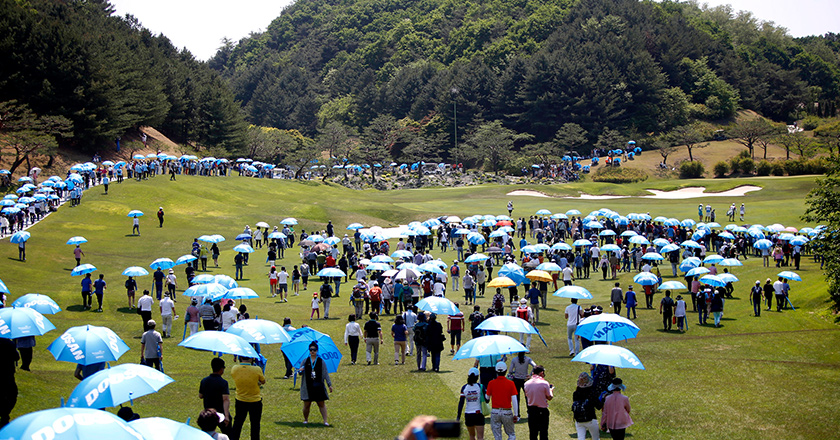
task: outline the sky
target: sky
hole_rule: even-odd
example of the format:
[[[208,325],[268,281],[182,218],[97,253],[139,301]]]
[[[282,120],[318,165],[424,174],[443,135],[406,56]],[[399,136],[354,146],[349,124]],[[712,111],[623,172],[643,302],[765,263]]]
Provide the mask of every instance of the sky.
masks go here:
[[[236,42],[254,32],[264,31],[268,26],[292,0],[111,0],[117,15],[131,14],[155,34],[164,34],[179,48],[187,48],[197,59],[206,60],[213,56],[220,46],[223,38],[228,38]],[[788,29],[790,35],[797,37],[812,35],[821,35],[828,32],[840,33],[840,0],[699,0],[712,6],[730,4],[735,11],[750,10],[757,19],[773,22]]]

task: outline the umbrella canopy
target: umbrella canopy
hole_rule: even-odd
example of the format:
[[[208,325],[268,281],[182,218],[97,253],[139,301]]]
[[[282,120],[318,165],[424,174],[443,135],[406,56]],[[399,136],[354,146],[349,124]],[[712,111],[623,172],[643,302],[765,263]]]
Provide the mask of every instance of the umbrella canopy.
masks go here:
[[[347,275],[341,270],[337,268],[324,268],[316,273],[315,276],[322,277],[343,277]]]
[[[239,233],[235,238],[235,240],[243,241],[244,240],[250,240],[252,237],[252,235],[248,233]]]
[[[220,299],[228,290],[226,287],[218,283],[213,282],[211,283],[193,285],[185,290],[183,294],[184,296],[195,297],[204,297],[208,296],[214,299]]]
[[[576,247],[587,246],[591,246],[592,242],[586,239],[579,239],[574,241],[572,245]]]
[[[441,297],[430,296],[419,301],[416,305],[418,309],[431,312],[440,315],[446,315],[453,316],[461,313],[454,303],[447,298]]]
[[[69,239],[66,243],[68,245],[79,245],[87,242],[88,240],[82,236],[74,236]]]
[[[391,268],[388,264],[384,263],[377,263],[373,262],[366,265],[366,269],[369,271],[386,271],[391,269]],[[435,269],[440,270],[437,266],[434,266]]]
[[[145,268],[138,266],[132,266],[125,269],[122,273],[122,275],[135,277],[138,276],[144,276],[150,274]]]
[[[633,282],[643,286],[654,285],[658,284],[659,280],[657,276],[651,273],[647,272],[642,272],[633,277]]]
[[[646,260],[655,261],[660,261],[664,260],[664,258],[661,254],[654,252],[646,252],[642,257],[642,259]]]
[[[137,210],[132,210],[126,215],[129,217],[139,217],[144,215],[145,214],[141,211]]]
[[[222,235],[216,234],[212,234],[214,235],[203,235],[197,238],[200,241],[212,243],[217,243],[225,241],[225,239]]]
[[[57,303],[51,298],[49,296],[35,293],[27,293],[16,300],[10,305],[14,308],[30,308],[42,314],[54,314],[62,310]]]
[[[231,289],[239,287],[237,281],[231,277],[223,274],[219,274],[214,276],[212,282],[220,284],[226,288]]]
[[[514,286],[518,284],[507,277],[502,276],[498,276],[492,280],[487,284],[487,287],[494,288],[502,288]]]
[[[251,343],[267,344],[284,343],[292,341],[290,335],[277,323],[269,320],[257,319],[244,319],[233,324],[225,331],[239,336]]]
[[[776,276],[786,279],[796,281],[802,281],[800,276],[796,273],[791,271],[783,271],[776,275]]]
[[[13,420],[0,431],[0,438],[12,440],[35,439],[66,440],[93,439],[124,440],[144,440],[143,436],[133,429],[123,420],[110,412],[86,408],[55,408],[26,414]]]
[[[297,225],[298,223],[298,221],[294,218],[293,218],[289,217],[291,218],[286,218],[280,221],[280,224],[287,225]]]
[[[223,296],[223,298],[232,299],[249,299],[258,298],[259,296],[253,289],[246,287],[236,287],[228,290]]]
[[[592,294],[586,289],[582,287],[578,286],[564,286],[556,291],[553,296],[568,298],[585,299],[593,299]]]
[[[346,229],[351,230],[355,230],[362,229],[365,227],[361,224],[359,223],[353,223],[349,225],[348,225]]]
[[[18,244],[24,242],[26,242],[31,236],[30,232],[24,231],[20,231],[15,233],[10,237],[10,242],[14,244]]]
[[[650,245],[650,242],[644,237],[640,235],[633,235],[635,236],[631,236],[628,240],[630,243],[642,245]]]
[[[193,285],[194,284],[203,284],[210,283],[214,282],[214,276],[210,274],[199,274],[201,275],[196,275],[192,280]]]
[[[308,347],[311,342],[316,342],[319,348],[318,355],[325,363],[329,372],[333,373],[337,371],[342,355],[337,347],[330,337],[309,327],[305,327],[294,331],[289,334],[291,341],[283,344],[282,349],[293,366],[300,366],[309,355]]]
[[[730,273],[723,273],[718,275],[718,277],[727,283],[731,283],[738,282],[739,280],[736,276]]]
[[[516,283],[516,285],[522,284],[526,279],[524,269],[518,265],[514,263],[507,263],[500,268],[498,272],[498,277],[506,277],[510,279]]]
[[[246,243],[241,243],[233,248],[234,251],[242,253],[251,253],[255,252],[254,248]]]
[[[445,273],[438,265],[431,263],[433,262],[428,262],[422,264],[418,266],[418,269],[425,272],[430,272],[436,274],[445,275]]]
[[[531,334],[537,334],[538,332],[532,325],[525,320],[518,317],[510,316],[493,316],[483,321],[476,329],[481,330],[495,331],[512,332]]]
[[[490,335],[471,339],[460,348],[453,358],[455,360],[471,358],[475,358],[492,355],[498,355],[522,352],[528,351],[525,347],[515,339],[509,336],[503,335]]]
[[[705,275],[698,280],[703,284],[710,285],[716,287],[722,287],[726,285],[726,281],[725,281],[718,276],[714,275]]]
[[[635,323],[614,313],[604,313],[584,318],[580,323],[574,333],[591,341],[616,342],[636,337],[640,329]]]
[[[138,397],[156,392],[166,385],[175,381],[171,378],[158,370],[144,365],[134,364],[122,364],[96,373],[86,378],[75,387],[68,400],[67,407],[98,408],[113,407]]]
[[[145,440],[207,440],[211,438],[209,435],[199,429],[195,428],[183,423],[164,418],[156,417],[135,420],[128,423],[130,427],[142,435]]]
[[[150,268],[164,270],[172,268],[177,264],[169,258],[159,258],[155,260],[150,264]]]
[[[115,361],[130,348],[110,328],[88,325],[84,325],[70,328],[49,345],[48,349],[56,360],[86,365],[97,363]]]
[[[743,263],[736,259],[732,258],[727,258],[718,263],[721,266],[743,266]]]
[[[93,272],[97,270],[97,268],[91,264],[83,264],[75,267],[71,272],[71,276],[78,276],[86,274]]]
[[[687,289],[687,287],[682,283],[678,281],[669,281],[662,283],[658,288],[659,290],[668,289],[672,289],[676,290],[683,289]]]
[[[558,272],[562,270],[558,264],[551,262],[544,262],[537,266],[536,269],[548,272],[552,272],[556,271]]]
[[[753,243],[753,247],[760,250],[769,249],[773,247],[773,243],[769,240],[765,239],[760,239]]]
[[[55,329],[54,325],[40,313],[33,308],[25,307],[10,307],[0,309],[0,338],[12,339],[29,336],[38,336]]]
[[[527,278],[533,281],[538,281],[549,282],[553,281],[552,275],[545,271],[541,270],[533,270],[526,274]]]
[[[583,350],[571,360],[574,362],[583,362],[591,364],[595,364],[606,365],[621,368],[645,369],[641,362],[636,355],[629,350],[619,346],[613,345],[593,345]]]
[[[721,256],[716,254],[712,254],[707,256],[703,259],[703,263],[706,264],[716,264],[721,262],[725,259]]]
[[[279,231],[274,231],[270,233],[266,236],[270,239],[287,239],[286,235]]]
[[[213,331],[199,331],[181,342],[177,345],[197,350],[225,353],[252,358],[258,357],[257,353],[253,349],[248,341],[239,336],[232,333]]]
[[[397,250],[391,254],[391,258],[397,259],[412,258],[414,254],[410,251],[404,250]]]
[[[703,267],[695,267],[687,272],[685,275],[688,277],[689,276],[701,276],[710,273],[710,269]]]
[[[268,228],[270,225],[268,223],[260,221],[262,222],[256,222],[255,226],[259,228]]]
[[[180,265],[188,263],[194,261],[198,259],[197,257],[190,254],[185,254],[175,260],[175,265]]]

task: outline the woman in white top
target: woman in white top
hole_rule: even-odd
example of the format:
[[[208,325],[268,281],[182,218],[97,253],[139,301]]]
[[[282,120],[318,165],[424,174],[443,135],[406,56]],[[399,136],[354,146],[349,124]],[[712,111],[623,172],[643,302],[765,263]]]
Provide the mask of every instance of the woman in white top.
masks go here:
[[[357,357],[360,338],[362,335],[362,330],[360,325],[356,321],[356,315],[350,314],[348,320],[348,324],[346,324],[344,336],[344,344],[349,345],[351,352],[351,365],[355,365]]]
[[[476,368],[471,368],[468,373],[468,381],[461,389],[460,398],[458,408],[458,415],[457,420],[460,421],[463,408],[464,419],[469,435],[470,440],[483,440],[484,436],[485,417],[481,411],[482,396],[485,394],[482,385],[478,383],[479,377],[479,370]]]
[[[236,309],[230,303],[225,305],[222,314],[221,318],[222,324],[222,331],[226,331],[229,327],[237,321],[238,317],[238,310]]]

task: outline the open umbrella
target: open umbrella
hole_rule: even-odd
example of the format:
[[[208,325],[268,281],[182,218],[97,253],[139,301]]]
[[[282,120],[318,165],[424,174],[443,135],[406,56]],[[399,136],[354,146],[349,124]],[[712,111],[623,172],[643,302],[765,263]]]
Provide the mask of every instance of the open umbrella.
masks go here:
[[[583,299],[593,299],[593,295],[586,289],[582,287],[578,286],[565,286],[555,291],[553,296],[568,298]]]
[[[664,258],[661,254],[654,252],[646,252],[642,257],[643,260],[656,261],[660,261],[664,260]]]
[[[270,233],[266,236],[270,239],[287,239],[286,235],[279,231],[274,231]]]
[[[231,277],[227,275],[222,274],[218,274],[213,277],[213,282],[220,284],[226,288],[231,289],[239,287],[237,281]]]
[[[191,297],[203,297],[208,296],[215,300],[221,298],[228,290],[226,287],[218,283],[212,282],[214,283],[198,284],[191,286],[184,291],[183,295]]]
[[[549,282],[553,281],[552,275],[542,270],[533,270],[525,274],[527,278],[533,281],[538,281]]]
[[[15,233],[10,237],[10,242],[14,244],[18,244],[24,242],[26,242],[31,236],[30,232],[24,231],[20,231]]]
[[[800,275],[792,271],[783,271],[776,275],[777,276],[788,280],[797,281],[802,281]]]
[[[248,233],[241,233],[235,237],[235,240],[241,241],[248,240],[252,239],[252,235]]]
[[[23,307],[9,307],[0,309],[0,338],[5,338],[12,339],[29,336],[39,336],[56,328],[47,318],[33,308]]]
[[[138,210],[132,210],[126,215],[129,217],[139,217],[144,215],[144,213],[142,211]]]
[[[198,259],[197,257],[190,254],[185,254],[175,260],[175,265],[180,265],[189,263]]]
[[[288,217],[290,218],[286,218],[280,221],[280,224],[287,225],[297,225],[298,223],[298,221],[294,218]]]
[[[207,433],[183,423],[165,418],[155,417],[134,420],[128,423],[130,427],[142,435],[144,439],[149,440],[207,440],[211,438]]]
[[[726,285],[726,281],[715,275],[705,275],[698,280],[703,284],[710,285],[716,287],[722,287]]]
[[[602,313],[582,319],[574,333],[591,341],[616,342],[636,337],[640,329],[635,323],[614,313]]]
[[[88,240],[85,238],[81,236],[74,236],[69,239],[66,243],[68,245],[79,245],[87,242]]]
[[[621,368],[645,369],[638,357],[628,349],[615,345],[593,345],[583,350],[570,361],[577,362],[583,362],[591,364],[595,364],[606,365]]]
[[[361,224],[359,223],[353,223],[349,225],[348,225],[346,229],[351,230],[355,230],[362,229],[365,227]]]
[[[253,289],[245,287],[236,287],[228,290],[221,298],[234,299],[249,299],[258,298],[259,296]]]
[[[545,262],[540,264],[535,268],[538,270],[549,272],[558,272],[562,270],[560,266],[555,263],[551,262]]]
[[[49,345],[48,349],[56,360],[86,365],[97,363],[115,361],[130,348],[110,328],[88,325],[83,325],[70,328]]]
[[[135,277],[148,275],[149,273],[145,268],[138,266],[132,266],[125,269],[122,273],[122,275]]]
[[[13,420],[0,431],[0,438],[10,440],[39,439],[62,440],[99,439],[116,440],[145,440],[143,436],[132,428],[123,420],[110,412],[86,408],[56,408],[38,411],[23,415]]]
[[[212,243],[217,243],[225,241],[224,237],[218,234],[213,234],[215,235],[203,235],[197,238],[200,241]]]
[[[446,298],[440,297],[430,296],[419,301],[416,305],[418,309],[431,312],[436,314],[453,316],[458,314],[460,312],[453,302]]]
[[[113,407],[142,396],[156,392],[174,380],[165,374],[153,368],[144,365],[134,364],[124,364],[100,371],[86,378],[75,387],[68,400],[67,407],[100,408]]]
[[[83,264],[75,267],[71,272],[71,276],[78,276],[86,274],[93,272],[97,270],[97,268],[91,264]]]
[[[514,281],[507,277],[499,276],[490,281],[487,285],[487,287],[492,288],[502,288],[514,286],[517,284]]]
[[[658,288],[658,290],[669,289],[679,290],[682,289],[687,289],[687,287],[682,283],[678,281],[669,281],[662,283]]]
[[[199,274],[201,275],[196,275],[192,280],[193,285],[194,284],[203,284],[210,283],[214,282],[214,276],[210,274]]]
[[[259,357],[248,341],[239,336],[232,333],[213,331],[199,331],[181,342],[177,345],[197,350],[224,353],[253,358]]]
[[[234,251],[242,253],[251,253],[255,252],[254,248],[251,246],[245,243],[241,243],[233,248]]]
[[[369,271],[386,271],[391,269],[391,268],[388,264],[382,263],[377,263],[373,262],[366,265],[366,269]],[[440,270],[440,269],[435,266],[434,265],[435,269]]]
[[[457,360],[471,358],[475,358],[492,355],[498,355],[522,352],[526,352],[527,348],[514,338],[504,335],[489,335],[472,339],[463,345],[456,353],[452,359]]]
[[[281,349],[293,366],[300,366],[303,362],[305,358],[309,356],[309,344],[313,341],[317,343],[319,348],[318,355],[325,363],[329,372],[333,373],[337,371],[342,355],[338,348],[332,340],[329,335],[317,331],[309,327],[305,327],[288,333],[292,341],[283,344]]]
[[[157,269],[166,270],[174,267],[177,264],[169,258],[159,258],[155,260],[150,264],[150,268]]]
[[[685,275],[686,277],[697,276],[701,276],[710,273],[710,269],[703,267],[695,267],[688,271]]]
[[[422,264],[418,266],[418,269],[425,272],[430,272],[436,274],[445,275],[445,274],[441,268],[435,264],[431,263],[432,262],[428,262]]]
[[[314,276],[321,277],[343,277],[347,275],[339,269],[335,268],[324,268],[317,272]]]
[[[12,307],[23,308],[30,308],[42,314],[55,314],[62,310],[57,303],[51,298],[49,296],[35,293],[29,293],[22,296],[16,300],[11,304]]]
[[[535,334],[539,333],[532,325],[525,320],[518,317],[510,316],[494,316],[484,320],[476,329],[481,330]]]
[[[251,343],[265,344],[284,343],[292,341],[290,335],[278,324],[270,320],[256,319],[244,319],[233,324],[225,331],[239,336]]]
[[[391,257],[395,259],[400,259],[411,258],[414,256],[413,255],[411,251],[403,250],[397,250],[391,254]]]
[[[255,226],[259,228],[268,228],[270,225],[268,223],[260,221],[262,222],[256,222]]]
[[[657,276],[649,272],[642,272],[633,277],[633,282],[644,286],[651,285],[655,285],[659,283],[659,280]]]
[[[498,276],[502,277],[506,277],[510,279],[516,283],[516,285],[522,284],[526,279],[524,269],[520,266],[514,263],[507,263],[500,268],[498,272]]]

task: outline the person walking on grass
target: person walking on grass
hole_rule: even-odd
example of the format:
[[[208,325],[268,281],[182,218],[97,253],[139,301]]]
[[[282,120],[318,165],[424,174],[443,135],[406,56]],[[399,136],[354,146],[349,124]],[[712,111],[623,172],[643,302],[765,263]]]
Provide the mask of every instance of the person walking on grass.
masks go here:
[[[464,416],[464,422],[467,428],[470,440],[484,440],[485,417],[481,411],[481,407],[484,396],[484,387],[478,382],[480,373],[478,369],[473,367],[468,372],[467,384],[462,386],[460,396],[458,407],[458,414],[456,420],[460,422],[462,411]]]
[[[395,359],[395,365],[399,364],[404,366],[406,353],[406,344],[409,333],[402,316],[397,316],[394,323],[391,328],[391,334],[394,339]]]
[[[104,295],[104,290],[107,288],[106,283],[104,280],[104,274],[99,274],[99,278],[94,282],[94,292],[97,298],[98,303],[98,307],[97,311],[102,313],[102,307]]]
[[[134,309],[135,294],[137,289],[137,284],[133,277],[129,276],[125,282],[125,286],[127,294],[128,306],[129,309]]]
[[[609,430],[613,439],[618,440],[625,440],[626,429],[633,424],[630,414],[631,408],[629,402],[629,398],[621,393],[627,388],[623,384],[621,378],[615,378],[609,386],[607,391],[612,392],[605,398],[600,426],[603,431]]]
[[[149,367],[152,367],[160,371],[161,369],[162,355],[162,338],[160,333],[155,330],[156,322],[150,319],[146,324],[148,330],[141,336],[141,363]]]
[[[503,440],[502,429],[507,435],[508,440],[515,440],[515,424],[519,418],[516,386],[513,382],[505,377],[507,372],[507,365],[503,362],[498,362],[495,367],[497,377],[489,382],[485,394],[485,399],[491,402],[491,428],[495,440]]]
[[[625,294],[624,304],[625,304],[627,312],[627,318],[630,319],[630,312],[632,311],[633,315],[632,319],[636,319],[636,309],[637,303],[636,294],[634,290],[632,285],[628,285],[628,290]]]
[[[575,333],[580,320],[584,315],[583,309],[577,304],[578,299],[572,297],[571,303],[565,310],[565,317],[567,320],[567,339],[570,352],[569,356],[574,357],[579,351],[580,342],[579,338]]]
[[[263,406],[260,385],[267,383],[261,368],[253,364],[253,360],[249,358],[240,356],[240,364],[233,367],[231,375],[235,383],[236,388],[235,413],[231,436],[231,440],[239,440],[246,417],[250,418],[250,440],[259,440],[261,419]]]
[[[672,322],[673,310],[675,305],[674,301],[671,297],[671,293],[670,290],[666,290],[664,298],[660,302],[660,307],[659,311],[662,316],[663,322],[663,326],[665,331],[670,331],[672,327]]]
[[[760,317],[763,290],[759,280],[755,280],[755,285],[751,288],[750,295],[750,301],[753,306],[754,312],[754,317]]]
[[[378,365],[379,346],[385,343],[382,335],[381,326],[377,319],[377,314],[373,312],[369,314],[370,320],[365,323],[364,328],[364,332],[366,347],[366,360],[368,365],[371,365],[372,355],[373,352],[373,364]]]
[[[222,433],[228,434],[231,425],[229,387],[228,382],[222,378],[226,367],[225,362],[222,358],[213,358],[211,361],[211,367],[212,373],[200,381],[199,390],[199,398],[203,399],[204,410],[211,409],[224,416],[224,420],[220,424]]]
[[[300,393],[300,397],[303,402],[303,410],[304,424],[308,424],[309,415],[312,402],[315,402],[322,416],[324,426],[329,426],[325,401],[329,399],[327,389],[331,394],[333,391],[332,384],[326,364],[318,355],[318,344],[313,341],[309,346],[309,354],[306,358],[301,369],[302,377]]]
[[[465,327],[465,318],[462,312],[458,311],[457,315],[449,315],[447,321],[447,332],[450,336],[450,354],[454,354],[461,346],[461,340],[463,331]],[[458,303],[454,303],[456,308],[460,307]]]
[[[76,262],[76,266],[79,266],[81,263],[81,257],[85,255],[83,251],[81,249],[79,245],[76,245],[73,252],[74,252],[74,257]]]

